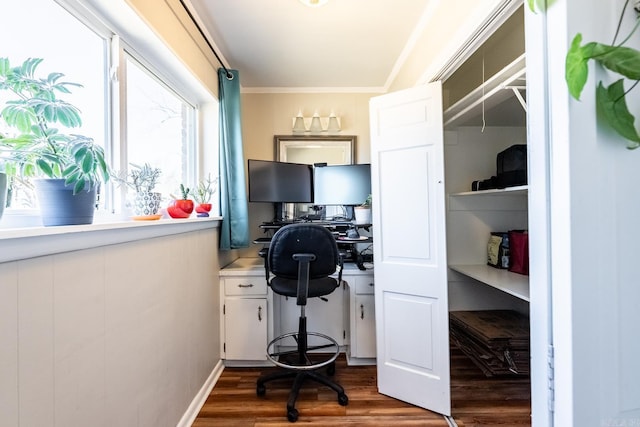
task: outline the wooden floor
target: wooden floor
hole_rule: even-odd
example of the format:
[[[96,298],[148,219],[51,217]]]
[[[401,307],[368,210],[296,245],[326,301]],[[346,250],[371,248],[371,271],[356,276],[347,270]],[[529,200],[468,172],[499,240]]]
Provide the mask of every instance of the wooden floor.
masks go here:
[[[347,366],[343,356],[337,360],[335,379],[344,387],[349,399],[347,407],[337,404],[335,392],[311,382],[306,384],[296,406],[299,411],[299,418],[295,425],[331,427],[336,426],[362,427],[367,426],[449,426],[446,420],[440,415],[382,395],[377,392],[375,366]],[[451,377],[452,415],[459,427],[482,426],[530,426],[530,384],[528,378],[508,377],[486,378],[472,362],[456,349],[451,350]],[[193,427],[227,426],[262,427],[291,426],[286,417],[286,402],[290,385],[288,381],[268,383],[266,395],[261,397],[256,396],[256,380],[260,374],[275,368],[226,368],[194,422]]]

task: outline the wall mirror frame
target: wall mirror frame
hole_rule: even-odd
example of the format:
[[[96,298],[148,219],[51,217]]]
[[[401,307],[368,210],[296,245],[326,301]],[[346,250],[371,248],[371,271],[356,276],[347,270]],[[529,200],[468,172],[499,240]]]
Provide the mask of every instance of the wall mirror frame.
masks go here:
[[[321,163],[326,163],[330,165],[349,164],[354,164],[356,159],[356,149],[357,137],[353,135],[318,136],[310,135],[274,135],[275,160],[285,162],[310,164]]]
[[[325,163],[332,165],[356,164],[356,149],[357,137],[353,135],[331,135],[327,136],[307,135],[274,135],[274,142],[275,160],[283,162],[310,164]],[[321,207],[308,204],[298,204],[288,203],[283,206],[286,218],[315,217],[323,218],[327,215],[334,216],[342,214],[341,207],[334,206],[328,207]]]

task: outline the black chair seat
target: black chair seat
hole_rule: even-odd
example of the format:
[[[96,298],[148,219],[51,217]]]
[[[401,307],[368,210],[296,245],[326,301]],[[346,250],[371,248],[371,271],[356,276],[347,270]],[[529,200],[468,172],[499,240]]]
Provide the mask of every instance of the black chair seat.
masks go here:
[[[339,285],[338,281],[335,278],[329,277],[324,278],[314,279],[313,283],[313,287],[309,287],[307,297],[310,298],[324,296],[333,292]],[[278,277],[274,277],[270,282],[270,286],[275,293],[289,297],[297,297],[297,279],[290,279]]]

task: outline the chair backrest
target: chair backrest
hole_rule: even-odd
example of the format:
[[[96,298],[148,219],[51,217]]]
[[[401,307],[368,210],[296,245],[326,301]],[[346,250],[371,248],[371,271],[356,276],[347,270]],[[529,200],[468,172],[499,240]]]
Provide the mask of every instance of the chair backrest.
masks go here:
[[[305,223],[285,225],[276,232],[271,240],[267,257],[268,270],[276,276],[295,280],[298,276],[298,262],[293,259],[293,254],[304,253],[313,254],[317,257],[310,265],[309,279],[315,279],[332,275],[340,264],[340,257],[336,241],[332,233],[323,226]]]

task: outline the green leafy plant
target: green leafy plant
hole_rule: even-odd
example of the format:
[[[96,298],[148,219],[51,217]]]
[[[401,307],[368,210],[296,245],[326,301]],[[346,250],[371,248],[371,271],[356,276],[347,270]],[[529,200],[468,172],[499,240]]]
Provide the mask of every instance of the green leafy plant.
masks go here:
[[[365,200],[360,206],[365,207],[371,207],[372,203],[372,196],[370,193]]]
[[[126,185],[131,188],[137,193],[152,192],[156,185],[158,179],[161,174],[161,169],[152,167],[149,163],[146,163],[142,166],[131,163],[131,169],[127,177],[120,174],[115,174],[112,178],[121,185]]]
[[[628,140],[627,148],[634,149],[640,147],[640,137],[634,125],[635,118],[629,111],[625,98],[628,92],[624,87],[624,78],[636,81],[631,89],[635,87],[640,79],[640,51],[623,45],[637,29],[638,21],[632,32],[620,43],[616,45],[616,40],[624,14],[627,9],[628,4],[627,0],[620,17],[617,30],[612,43],[609,45],[596,42],[590,42],[582,45],[582,36],[579,32],[574,38],[566,58],[566,79],[571,96],[578,100],[586,83],[588,76],[588,61],[593,60],[605,68],[624,77],[605,87],[601,80],[598,84],[596,92],[596,103],[599,112],[607,123],[620,135]]]
[[[636,17],[636,24],[630,34],[621,43],[616,43],[624,15],[628,11],[629,0],[626,0],[619,19],[617,30],[610,45],[597,42],[582,43],[582,34],[578,33],[573,39],[565,61],[565,79],[567,83],[570,95],[578,101],[588,78],[588,63],[591,59],[608,70],[616,73],[623,77],[607,86],[601,81],[597,82],[596,101],[597,111],[607,124],[621,136],[628,140],[627,148],[632,149],[640,147],[640,137],[634,123],[636,119],[627,107],[626,96],[640,81],[640,51],[624,45],[635,32],[640,22]],[[549,7],[552,1],[548,0],[527,0],[529,8],[535,12],[536,8],[543,11]],[[624,83],[624,78],[635,81],[629,90],[625,90]],[[633,8],[636,12],[640,12],[637,8]]]
[[[527,3],[531,11],[535,12],[536,8],[543,11],[547,9],[549,6],[555,2],[555,0],[527,0]]]
[[[8,127],[16,131],[13,135],[0,135],[0,145],[6,147],[6,170],[9,175],[20,175],[24,177],[64,178],[66,185],[73,185],[74,194],[83,190],[89,190],[99,185],[100,181],[107,182],[110,176],[103,148],[95,144],[91,137],[64,132],[57,127],[72,128],[80,127],[82,123],[79,109],[66,101],[58,98],[58,94],[70,94],[73,87],[82,87],[76,83],[61,81],[65,74],[57,72],[50,73],[45,77],[37,77],[36,72],[43,59],[37,58],[29,58],[20,65],[12,67],[8,58],[0,58],[0,91],[8,94],[11,99],[7,100],[1,110],[0,115]]]
[[[202,204],[209,203],[211,198],[216,191],[215,184],[217,182],[217,178],[212,180],[210,175],[208,175],[207,180],[199,182],[197,186],[192,193],[194,199],[196,203]]]

